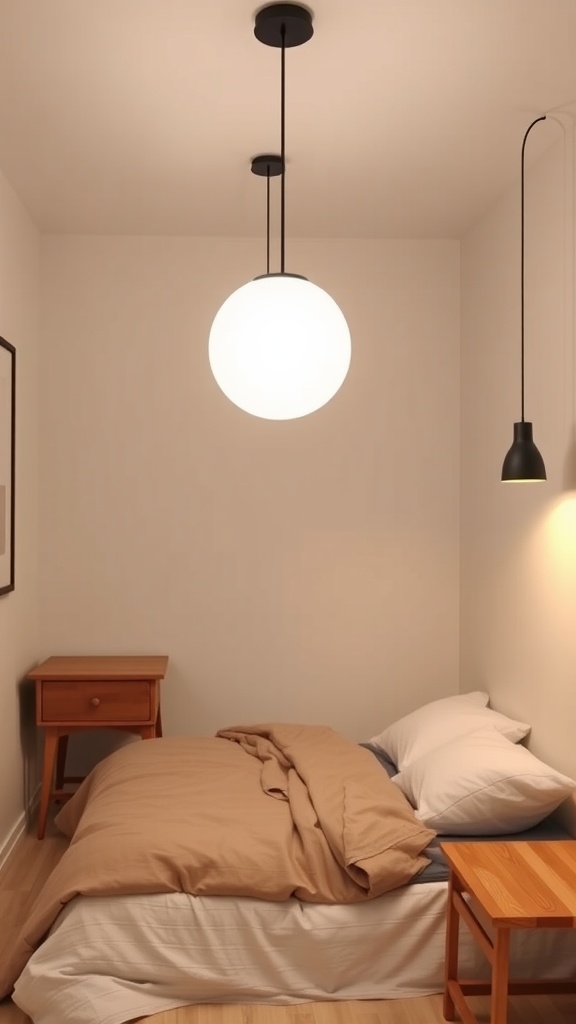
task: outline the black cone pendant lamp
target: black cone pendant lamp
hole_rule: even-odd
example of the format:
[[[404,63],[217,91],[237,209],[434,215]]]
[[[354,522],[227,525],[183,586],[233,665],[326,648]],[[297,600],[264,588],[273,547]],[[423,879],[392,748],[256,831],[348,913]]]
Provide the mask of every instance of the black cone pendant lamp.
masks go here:
[[[232,402],[250,414],[269,419],[294,419],[315,411],[328,402],[340,388],[348,372],[351,354],[350,332],[343,314],[331,296],[302,276],[285,271],[285,49],[305,44],[313,36],[312,15],[308,9],[294,4],[271,4],[256,14],[254,33],[258,41],[281,50],[281,110],[280,131],[281,151],[275,172],[261,163],[251,167],[256,174],[280,174],[280,271],[272,274],[267,260],[267,272],[237,289],[221,306],[212,324],[209,341],[209,359],[213,374],[220,388]],[[267,232],[269,252],[269,217]],[[266,156],[254,160],[267,161]]]
[[[521,420],[514,423],[513,443],[506,455],[503,463],[501,479],[504,482],[541,482],[546,480],[546,472],[543,459],[533,440],[533,427],[531,422],[525,421],[524,414],[524,322],[525,318],[524,301],[524,229],[525,157],[525,149],[527,137],[534,125],[547,118],[541,116],[531,123],[525,133],[522,145],[521,158]]]

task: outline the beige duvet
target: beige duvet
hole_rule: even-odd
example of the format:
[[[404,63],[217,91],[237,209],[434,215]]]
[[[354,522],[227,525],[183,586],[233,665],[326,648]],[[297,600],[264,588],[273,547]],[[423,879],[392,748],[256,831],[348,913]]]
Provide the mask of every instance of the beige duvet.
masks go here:
[[[281,902],[292,896],[315,903],[351,903],[370,899],[406,883],[428,863],[421,852],[434,835],[417,821],[410,806],[371,753],[327,727],[273,724],[223,730],[215,737],[169,738],[130,743],[99,764],[57,816],[57,824],[72,839],[69,848],[48,880],[14,946],[12,954],[0,967],[0,997],[8,993],[34,949],[42,940],[64,904],[79,895],[138,894],[182,891],[194,894],[249,896]]]

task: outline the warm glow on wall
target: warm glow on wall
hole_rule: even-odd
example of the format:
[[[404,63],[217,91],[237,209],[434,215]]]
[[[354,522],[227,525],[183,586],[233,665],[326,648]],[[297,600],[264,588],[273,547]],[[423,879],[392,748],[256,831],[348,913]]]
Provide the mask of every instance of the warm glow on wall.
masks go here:
[[[576,585],[576,493],[572,492],[561,498],[549,514],[544,527],[546,539],[547,554],[551,559],[552,563],[562,575],[569,574]]]
[[[553,642],[555,658],[571,658],[576,618],[576,493],[571,492],[559,498],[548,510],[535,531],[532,538],[533,582],[540,610],[540,628],[544,630],[548,643]]]
[[[576,494],[571,492],[542,508],[542,514],[532,530],[529,544],[524,550],[521,569],[524,588],[524,601],[530,600],[534,609],[534,619],[530,628],[532,632],[529,643],[536,644],[541,652],[542,666],[562,666],[572,664],[576,617]]]

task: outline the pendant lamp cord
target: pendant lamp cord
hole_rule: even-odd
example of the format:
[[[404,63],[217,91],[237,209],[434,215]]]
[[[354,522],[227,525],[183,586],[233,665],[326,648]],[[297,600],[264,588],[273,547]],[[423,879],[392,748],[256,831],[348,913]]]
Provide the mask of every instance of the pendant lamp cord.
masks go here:
[[[524,224],[525,216],[525,148],[528,135],[531,130],[538,122],[546,119],[545,114],[534,120],[529,126],[525,133],[522,145],[521,158],[521,269],[521,381],[521,421],[525,422],[524,379],[524,351],[525,345],[524,340],[525,306],[525,257],[524,253],[525,247],[525,228]]]
[[[281,122],[280,126],[281,132],[281,193],[280,216],[280,274],[285,273],[285,51],[286,27],[284,23],[281,26]]]
[[[267,242],[266,249],[266,274],[270,275],[270,164],[267,164],[267,172],[266,179],[267,177],[266,210],[266,238]]]

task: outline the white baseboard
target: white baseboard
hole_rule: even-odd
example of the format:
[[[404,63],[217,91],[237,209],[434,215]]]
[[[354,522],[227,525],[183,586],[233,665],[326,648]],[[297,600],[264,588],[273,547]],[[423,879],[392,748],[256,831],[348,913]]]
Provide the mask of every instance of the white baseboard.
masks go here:
[[[0,870],[1,870],[21,836],[24,834],[29,816],[33,815],[40,798],[41,785],[39,784],[29,803],[28,810],[21,813],[14,826],[6,838],[0,846]]]

